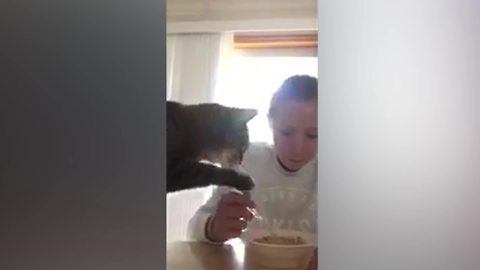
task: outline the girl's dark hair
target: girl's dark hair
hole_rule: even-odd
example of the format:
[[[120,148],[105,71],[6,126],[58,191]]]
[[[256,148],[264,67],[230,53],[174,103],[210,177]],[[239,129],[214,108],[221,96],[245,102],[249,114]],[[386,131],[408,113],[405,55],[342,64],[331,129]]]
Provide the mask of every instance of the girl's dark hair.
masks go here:
[[[279,88],[274,94],[271,100],[270,105],[269,114],[272,115],[276,107],[280,101],[291,100],[303,101],[307,101],[316,100],[318,95],[318,89],[317,78],[311,76],[305,75],[295,75],[288,78],[283,82]]]

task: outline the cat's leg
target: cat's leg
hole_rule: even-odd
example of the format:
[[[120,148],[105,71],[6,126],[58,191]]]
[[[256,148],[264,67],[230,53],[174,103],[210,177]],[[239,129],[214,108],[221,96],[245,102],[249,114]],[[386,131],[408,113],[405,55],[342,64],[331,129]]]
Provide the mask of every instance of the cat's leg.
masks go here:
[[[242,174],[230,169],[220,168],[214,165],[193,161],[184,161],[169,169],[167,173],[167,192],[173,192],[181,190],[204,187],[211,185],[229,186],[243,191],[250,190],[255,186],[252,179],[249,175]]]

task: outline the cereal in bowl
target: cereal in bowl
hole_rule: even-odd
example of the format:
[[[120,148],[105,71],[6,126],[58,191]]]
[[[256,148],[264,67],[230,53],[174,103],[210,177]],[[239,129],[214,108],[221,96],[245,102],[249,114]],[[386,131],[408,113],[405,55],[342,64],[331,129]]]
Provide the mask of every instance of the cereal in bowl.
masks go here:
[[[307,241],[301,237],[299,236],[280,236],[275,234],[271,234],[271,235],[264,236],[259,238],[256,238],[252,241],[259,243],[267,244],[282,245],[302,245],[307,243]]]

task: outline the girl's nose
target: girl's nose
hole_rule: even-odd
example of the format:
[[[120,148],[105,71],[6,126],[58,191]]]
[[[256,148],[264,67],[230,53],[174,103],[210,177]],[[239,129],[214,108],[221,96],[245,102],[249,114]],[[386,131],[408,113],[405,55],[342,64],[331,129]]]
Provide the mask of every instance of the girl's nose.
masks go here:
[[[304,139],[300,136],[299,136],[295,138],[294,145],[294,152],[297,156],[302,154],[304,146]]]

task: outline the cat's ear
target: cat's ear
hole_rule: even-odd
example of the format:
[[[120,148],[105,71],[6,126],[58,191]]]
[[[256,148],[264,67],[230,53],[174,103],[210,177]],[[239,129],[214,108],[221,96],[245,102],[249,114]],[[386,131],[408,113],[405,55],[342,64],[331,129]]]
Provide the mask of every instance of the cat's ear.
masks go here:
[[[258,111],[255,109],[237,109],[237,119],[243,123],[247,123],[248,122],[258,114]]]

